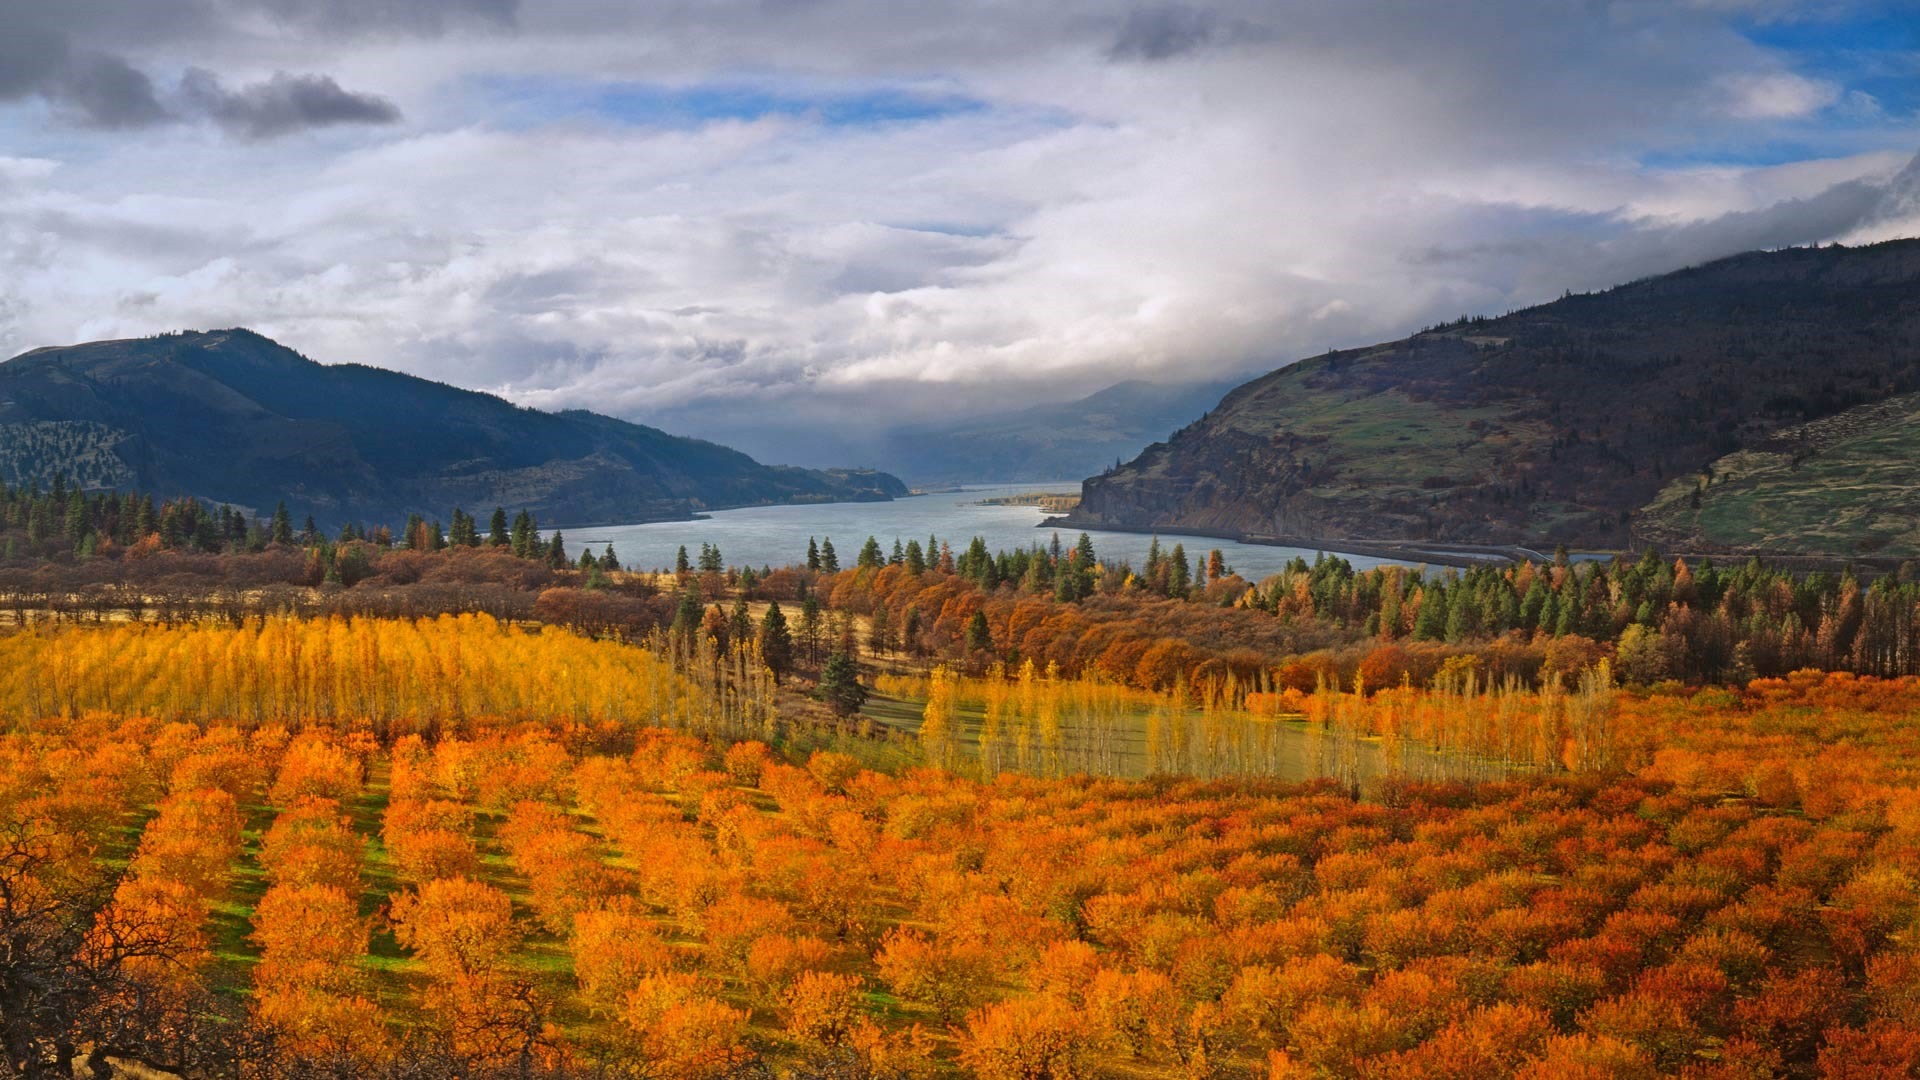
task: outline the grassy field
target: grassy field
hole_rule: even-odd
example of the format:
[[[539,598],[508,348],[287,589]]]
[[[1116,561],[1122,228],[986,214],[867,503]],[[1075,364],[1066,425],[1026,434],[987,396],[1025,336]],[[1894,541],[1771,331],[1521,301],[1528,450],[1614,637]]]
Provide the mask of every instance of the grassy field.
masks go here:
[[[1697,473],[1675,480],[1642,512],[1642,533],[1671,549],[1711,549],[1802,554],[1920,556],[1920,396],[1906,396],[1880,405],[1858,409],[1790,431],[1763,450],[1742,451],[1714,462],[1711,479]]]

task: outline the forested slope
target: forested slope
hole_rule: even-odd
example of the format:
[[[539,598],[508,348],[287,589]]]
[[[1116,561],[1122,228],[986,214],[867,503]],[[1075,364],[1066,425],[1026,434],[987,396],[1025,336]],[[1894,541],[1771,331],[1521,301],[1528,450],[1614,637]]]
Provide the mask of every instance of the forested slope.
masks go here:
[[[78,482],[196,496],[265,512],[285,497],[294,513],[312,513],[325,525],[351,519],[398,519],[410,513],[442,513],[447,506],[523,506],[554,524],[681,519],[702,508],[775,502],[886,499],[906,492],[894,477],[877,472],[770,467],[729,448],[582,411],[551,413],[519,407],[499,398],[364,365],[320,365],[256,333],[235,329],[35,350],[0,365],[0,431],[8,433],[0,467],[15,484],[59,475]]]
[[[1898,241],[1860,248],[1826,247],[1748,254],[1495,318],[1466,320],[1384,345],[1330,353],[1283,368],[1232,391],[1212,412],[1117,470],[1089,479],[1072,525],[1202,529],[1239,535],[1621,546],[1634,536],[1644,508],[1676,479],[1691,477],[1732,452],[1772,446],[1782,431],[1920,389],[1920,241]],[[1844,530],[1796,535],[1790,542],[1806,553],[1852,554],[1857,539]],[[1737,551],[1767,545],[1732,530],[1685,534],[1702,545]]]

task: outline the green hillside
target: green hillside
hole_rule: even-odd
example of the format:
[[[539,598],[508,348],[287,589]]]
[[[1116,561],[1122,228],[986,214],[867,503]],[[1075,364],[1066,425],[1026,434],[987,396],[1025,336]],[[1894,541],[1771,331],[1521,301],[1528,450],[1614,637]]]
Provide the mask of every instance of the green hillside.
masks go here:
[[[771,467],[729,448],[582,411],[551,413],[520,407],[499,398],[361,364],[321,365],[251,331],[236,329],[38,349],[0,365],[0,475],[16,483],[63,476],[86,487],[139,487],[164,495],[193,495],[261,512],[284,498],[296,513],[312,513],[321,523],[445,514],[453,507],[523,506],[552,524],[682,519],[702,509],[763,503],[885,499],[906,493],[900,481],[882,472]]]
[[[1674,480],[1641,514],[1638,529],[1642,537],[1669,550],[1733,550],[1759,553],[1920,556],[1920,394],[1903,396],[1779,432],[1767,444],[1719,458],[1699,474]]]
[[[1857,448],[1888,459],[1865,478],[1848,472],[1844,454],[1818,482],[1829,501],[1855,489],[1865,502],[1857,515],[1824,515],[1777,483],[1807,483],[1777,468],[1752,472],[1753,498],[1736,502],[1737,486],[1703,496],[1703,527],[1674,522],[1671,506],[1643,513],[1674,486],[1738,451],[1778,454],[1783,433],[1920,390],[1920,241],[1899,241],[1858,248],[1822,247],[1749,254],[1493,318],[1463,320],[1395,342],[1305,359],[1236,388],[1206,415],[1121,467],[1089,479],[1069,525],[1198,530],[1247,537],[1614,548],[1652,537],[1737,550],[1778,543],[1805,553],[1844,554],[1895,541],[1911,474],[1895,446]],[[1791,525],[1795,513],[1826,527]]]

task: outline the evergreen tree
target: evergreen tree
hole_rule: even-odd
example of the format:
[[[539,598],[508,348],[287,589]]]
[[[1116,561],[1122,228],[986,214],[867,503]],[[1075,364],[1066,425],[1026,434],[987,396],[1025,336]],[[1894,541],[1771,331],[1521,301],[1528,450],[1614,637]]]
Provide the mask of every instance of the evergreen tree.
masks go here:
[[[989,625],[984,612],[975,611],[965,627],[965,644],[968,652],[988,652],[992,650],[993,644]]]
[[[602,571],[609,572],[619,571],[622,567],[615,553],[613,545],[609,542],[599,560],[598,566]]]
[[[909,606],[904,616],[901,637],[901,645],[909,654],[918,657],[921,653],[921,616],[917,606]]]
[[[676,574],[683,576],[690,573],[692,565],[685,545],[680,545],[676,552],[674,568]]]
[[[904,555],[907,568],[909,573],[916,577],[921,575],[927,570],[925,554],[917,540],[909,540],[906,545]]]
[[[774,676],[776,683],[793,667],[793,644],[787,623],[777,601],[772,601],[760,626],[759,641],[762,660]]]
[[[815,597],[808,596],[803,599],[798,629],[800,646],[805,650],[809,664],[818,664],[825,631],[821,607]]]
[[[539,542],[539,536],[535,520],[529,512],[523,509],[516,515],[511,529],[510,544],[513,555],[524,558],[532,558],[541,553],[537,546]]]
[[[1169,594],[1177,598],[1185,598],[1189,594],[1191,587],[1191,568],[1183,544],[1176,543],[1169,558]]]
[[[497,506],[491,517],[487,542],[490,547],[508,547],[511,543],[511,536],[509,531],[508,518],[503,508]]]
[[[868,636],[869,650],[876,655],[891,654],[895,648],[891,617],[888,607],[884,604],[876,604],[870,622]]]
[[[65,530],[69,543],[76,547],[92,534],[91,516],[84,495],[77,489],[70,494],[65,510]]]
[[[290,545],[293,540],[293,534],[290,516],[285,503],[283,501],[278,503],[271,519],[270,541],[275,544]]]
[[[820,548],[815,539],[810,536],[808,544],[805,566],[808,570],[818,572],[822,569]]]
[[[564,548],[563,533],[557,529],[552,536],[546,552],[548,564],[555,569],[566,568],[567,562]]]
[[[837,555],[830,538],[823,539],[820,550],[820,571],[828,573],[833,573],[839,570]]]
[[[845,653],[835,652],[827,661],[822,670],[818,693],[830,706],[837,716],[847,717],[856,714],[868,698],[868,690],[860,683],[857,663]]]
[[[755,631],[745,595],[737,597],[733,606],[728,628],[731,638],[742,645],[753,640]]]
[[[697,589],[689,588],[682,591],[669,632],[684,643],[690,646],[701,625],[703,614],[703,609]]]
[[[882,550],[875,537],[870,535],[861,549],[857,558],[857,567],[861,569],[876,568],[880,567],[884,561]]]

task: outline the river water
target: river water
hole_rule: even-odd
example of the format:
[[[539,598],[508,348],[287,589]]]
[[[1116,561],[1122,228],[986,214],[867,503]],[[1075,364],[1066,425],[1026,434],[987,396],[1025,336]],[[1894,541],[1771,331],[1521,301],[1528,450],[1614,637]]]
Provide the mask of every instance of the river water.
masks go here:
[[[920,495],[885,502],[767,506],[718,511],[701,520],[583,528],[564,534],[569,555],[576,559],[583,546],[597,552],[611,542],[624,566],[641,569],[670,568],[682,544],[696,559],[701,543],[718,544],[728,565],[779,566],[804,562],[809,538],[832,540],[842,566],[851,566],[866,538],[873,535],[889,553],[895,540],[918,539],[924,546],[930,534],[953,545],[957,553],[979,535],[994,552],[1050,542],[1052,531],[1035,528],[1048,513],[1037,507],[982,505],[983,500],[1025,493],[1078,491],[1078,481],[976,486],[959,491]],[[1191,561],[1198,563],[1212,547],[1223,550],[1228,566],[1254,582],[1278,571],[1294,556],[1312,561],[1318,552],[1307,549],[1262,545],[1167,533],[1159,537],[1165,551],[1182,542]],[[1143,565],[1152,537],[1141,534],[1088,530],[1099,558]],[[1356,569],[1385,565],[1391,560],[1346,554]],[[1059,530],[1062,544],[1071,547],[1081,530]]]

